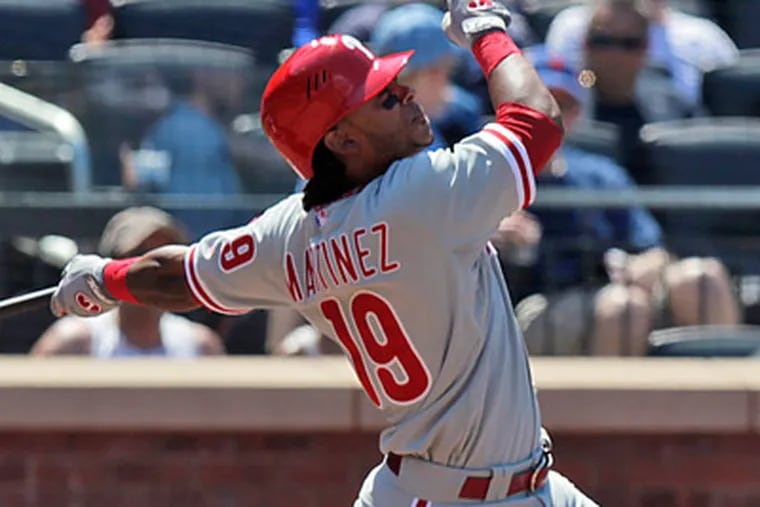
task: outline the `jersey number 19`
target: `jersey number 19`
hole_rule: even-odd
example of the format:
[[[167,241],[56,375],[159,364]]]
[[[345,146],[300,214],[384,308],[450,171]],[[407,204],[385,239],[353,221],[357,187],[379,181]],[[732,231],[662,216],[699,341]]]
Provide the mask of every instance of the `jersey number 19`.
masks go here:
[[[430,373],[412,344],[390,303],[375,292],[362,291],[354,295],[350,302],[350,317],[359,336],[359,340],[351,333],[346,316],[337,299],[331,298],[324,300],[320,305],[324,317],[330,322],[335,334],[349,355],[359,380],[368,396],[376,406],[383,407],[375,387],[378,384],[386,398],[397,404],[404,405],[416,402],[426,394],[430,386]],[[399,378],[390,367],[395,364],[397,369],[405,378]],[[360,353],[359,342],[363,347],[365,354]],[[375,377],[376,383],[370,380],[370,373]],[[371,320],[377,325],[371,326]]]

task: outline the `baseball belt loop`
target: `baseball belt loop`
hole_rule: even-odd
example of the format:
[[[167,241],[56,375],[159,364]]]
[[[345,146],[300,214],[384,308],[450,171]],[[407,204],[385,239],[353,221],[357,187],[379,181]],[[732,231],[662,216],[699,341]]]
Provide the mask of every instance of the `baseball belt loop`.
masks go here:
[[[529,490],[532,493],[538,489],[538,483],[540,475],[544,470],[548,471],[554,464],[554,457],[550,450],[544,449],[539,462],[532,472],[530,477]]]

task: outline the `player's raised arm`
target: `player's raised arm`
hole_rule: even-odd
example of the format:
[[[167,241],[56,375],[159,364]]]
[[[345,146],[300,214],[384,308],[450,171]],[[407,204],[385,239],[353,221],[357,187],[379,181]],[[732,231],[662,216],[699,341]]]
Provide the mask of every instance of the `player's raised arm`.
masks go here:
[[[449,38],[460,47],[471,49],[486,77],[493,107],[497,114],[496,122],[518,137],[519,141],[526,150],[534,173],[540,171],[559,146],[562,138],[562,121],[559,107],[531,64],[507,34],[506,28],[510,21],[509,11],[497,0],[448,0],[449,11],[444,17],[443,28]],[[495,128],[494,133],[498,136],[499,129]]]

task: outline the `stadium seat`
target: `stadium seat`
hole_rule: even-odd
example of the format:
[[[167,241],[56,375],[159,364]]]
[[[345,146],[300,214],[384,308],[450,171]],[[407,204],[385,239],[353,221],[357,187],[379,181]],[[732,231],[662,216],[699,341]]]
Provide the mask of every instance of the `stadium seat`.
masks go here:
[[[702,89],[703,101],[706,107],[713,116],[755,116],[760,117],[760,49],[741,51],[739,60],[736,65],[707,72],[704,76]]]
[[[80,41],[85,28],[86,17],[81,0],[0,0],[0,60],[64,60],[70,46]]]
[[[757,22],[760,17],[760,3],[756,0],[717,0],[717,9],[722,11],[725,27],[732,38],[739,48],[760,48],[760,32],[757,28]]]
[[[663,122],[645,125],[641,132],[645,153],[652,170],[653,185],[718,187],[725,186],[760,187],[760,119],[723,117],[725,118],[701,118]],[[755,213],[741,210],[679,210],[658,212],[669,239],[681,236],[722,237],[760,237],[760,224]]]
[[[195,39],[240,46],[253,51],[257,60],[263,65],[276,65],[278,52],[290,46],[294,23],[291,2],[282,0],[119,0],[114,3],[114,15],[117,38],[168,38]]]
[[[688,14],[709,18],[713,17],[713,9],[710,0],[668,0],[668,5],[672,8]]]
[[[365,3],[363,0],[320,0],[319,26],[321,31],[326,32],[331,25],[343,14],[350,9]]]
[[[134,40],[116,40],[97,46],[82,44],[72,47],[69,57],[77,69],[85,96],[80,118],[90,139],[93,159],[93,184],[97,186],[118,186],[121,181],[120,173],[119,148],[124,142],[136,147],[151,124],[169,107],[173,94],[190,82],[189,73],[201,69],[230,69],[245,76],[251,90],[248,107],[255,107],[258,103],[257,93],[261,94],[266,76],[256,75],[253,54],[243,48],[216,43],[175,39],[138,39]]]
[[[649,337],[649,356],[662,357],[748,357],[760,354],[760,326],[686,326],[653,331]]]
[[[528,2],[525,9],[528,23],[538,39],[542,41],[546,39],[546,36],[552,21],[557,14],[569,6],[590,3],[585,0],[547,0],[540,2]]]
[[[70,146],[55,133],[42,133],[31,131],[1,131],[0,136],[0,188],[4,191],[44,191],[59,192],[71,190],[71,165],[74,155]]]

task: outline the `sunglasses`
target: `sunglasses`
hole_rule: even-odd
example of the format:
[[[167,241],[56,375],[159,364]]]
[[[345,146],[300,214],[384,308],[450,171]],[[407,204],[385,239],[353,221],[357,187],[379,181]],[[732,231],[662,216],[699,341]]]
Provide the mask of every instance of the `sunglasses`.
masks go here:
[[[630,36],[632,37],[617,37],[600,34],[596,34],[594,35],[590,35],[587,39],[587,45],[590,47],[600,49],[615,49],[615,48],[628,51],[640,50],[644,48],[647,43],[643,37]]]
[[[380,104],[382,108],[388,110],[392,110],[395,106],[401,102],[401,98],[396,94],[392,93],[388,87],[380,93],[383,95],[387,95]]]

